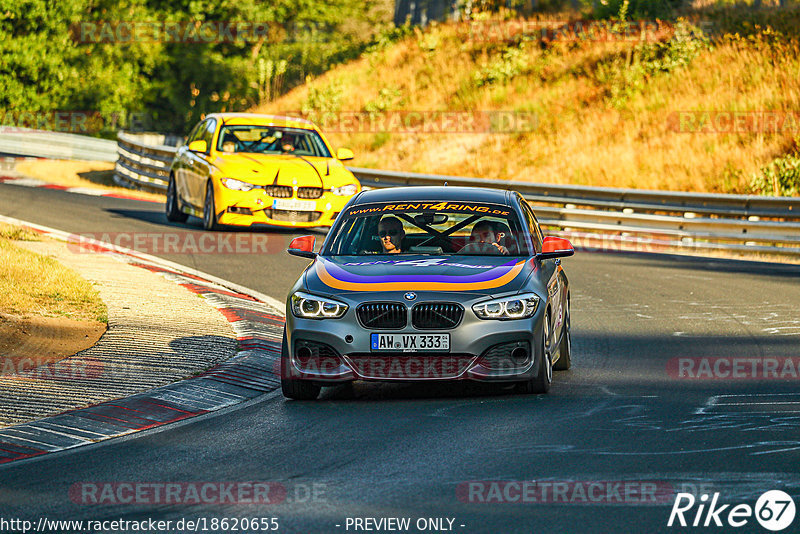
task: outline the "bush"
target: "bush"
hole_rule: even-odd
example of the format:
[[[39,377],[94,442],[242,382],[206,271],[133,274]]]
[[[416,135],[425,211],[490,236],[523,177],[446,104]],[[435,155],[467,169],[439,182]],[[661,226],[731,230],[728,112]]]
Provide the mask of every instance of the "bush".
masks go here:
[[[675,70],[687,66],[701,51],[709,46],[709,41],[700,30],[683,19],[679,19],[675,26],[675,32],[671,38],[662,42],[640,44],[624,55],[619,55],[598,64],[595,74],[597,81],[606,87],[607,96],[612,106],[619,108],[624,106],[630,97],[641,92],[649,79],[660,74],[668,74]]]
[[[595,0],[588,2],[592,7],[592,15],[598,19],[612,19],[618,16],[619,12],[624,12],[626,16],[633,20],[644,20],[667,19],[674,18],[676,12],[676,8],[682,4],[682,0],[608,0],[604,2],[599,2]],[[627,17],[621,17],[623,21]]]
[[[382,51],[387,49],[392,45],[414,34],[413,27],[408,21],[404,24],[399,26],[392,24],[377,33],[370,44],[365,51],[367,53],[373,53]]]
[[[303,114],[310,114],[316,112],[328,112],[339,111],[341,105],[342,93],[342,89],[339,83],[334,82],[326,85],[319,89],[314,86],[309,86],[309,90],[308,97],[302,105],[302,110]],[[308,85],[311,80],[310,77],[305,80]]]
[[[495,83],[506,83],[515,77],[528,71],[529,69],[529,57],[525,48],[525,43],[520,43],[519,47],[510,47],[504,50],[500,56],[491,61],[477,72],[474,76],[475,85],[479,87]]]
[[[757,194],[775,196],[796,196],[800,195],[800,152],[796,152],[775,159],[769,164],[761,168],[760,171],[754,174],[751,180],[751,191]]]
[[[403,106],[402,92],[398,89],[394,87],[385,87],[379,90],[378,97],[374,100],[367,102],[364,106],[364,111],[369,112],[381,112],[390,110],[398,105]]]

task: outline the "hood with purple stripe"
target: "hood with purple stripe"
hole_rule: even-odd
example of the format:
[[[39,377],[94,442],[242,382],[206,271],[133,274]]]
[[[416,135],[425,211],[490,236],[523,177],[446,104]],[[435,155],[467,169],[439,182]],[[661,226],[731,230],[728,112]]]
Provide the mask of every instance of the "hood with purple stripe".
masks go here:
[[[401,256],[377,255],[373,256],[352,256],[318,257],[306,272],[306,286],[310,291],[334,295],[349,292],[422,291],[455,292],[468,292],[476,296],[501,294],[518,291],[535,268],[535,263],[530,258],[502,256],[457,256],[435,257],[420,255],[405,255]]]

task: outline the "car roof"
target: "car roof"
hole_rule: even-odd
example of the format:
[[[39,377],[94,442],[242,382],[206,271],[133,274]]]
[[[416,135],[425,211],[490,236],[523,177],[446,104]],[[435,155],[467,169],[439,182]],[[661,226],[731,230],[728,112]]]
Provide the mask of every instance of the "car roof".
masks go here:
[[[513,196],[508,191],[481,187],[418,186],[416,187],[393,187],[364,191],[354,200],[354,205],[369,203],[391,202],[440,201],[464,201],[481,202],[505,205],[511,205]]]
[[[295,128],[316,130],[318,129],[314,123],[303,118],[264,114],[244,113],[214,113],[208,115],[207,118],[214,118],[221,119],[225,124],[238,125],[256,125],[286,127]]]

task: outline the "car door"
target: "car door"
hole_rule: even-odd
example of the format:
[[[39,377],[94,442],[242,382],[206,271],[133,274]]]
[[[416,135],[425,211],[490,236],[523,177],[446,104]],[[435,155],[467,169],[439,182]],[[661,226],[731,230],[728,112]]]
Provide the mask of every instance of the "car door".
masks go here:
[[[558,343],[564,319],[564,293],[565,289],[560,274],[560,259],[544,259],[539,261],[542,274],[542,279],[547,281],[548,302],[551,308],[551,325],[552,333],[551,343]],[[537,252],[541,251],[544,237],[533,210],[524,200],[521,205],[531,234],[532,240]]]
[[[215,132],[217,121],[214,119],[206,119],[202,124],[198,132],[197,140],[202,140],[206,142],[206,152],[201,152],[187,151],[187,183],[190,203],[197,209],[202,209],[205,197],[205,186],[210,175],[210,163],[209,156],[211,149],[211,143]]]
[[[190,153],[188,146],[191,142],[198,139],[204,125],[204,121],[200,121],[192,130],[189,135],[185,144],[179,148],[176,154],[176,163],[173,169],[178,197],[184,201],[189,202],[191,196],[189,187]]]

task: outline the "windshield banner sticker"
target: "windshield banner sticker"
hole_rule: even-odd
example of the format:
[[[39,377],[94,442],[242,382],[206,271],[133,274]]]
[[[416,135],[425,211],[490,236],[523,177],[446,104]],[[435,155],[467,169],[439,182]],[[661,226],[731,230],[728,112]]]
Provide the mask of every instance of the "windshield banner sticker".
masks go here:
[[[346,215],[349,217],[363,215],[376,214],[390,212],[420,212],[431,211],[465,213],[472,213],[488,215],[505,216],[510,215],[510,208],[493,204],[486,204],[471,202],[417,202],[415,203],[403,203],[369,204],[359,205],[348,210]]]

